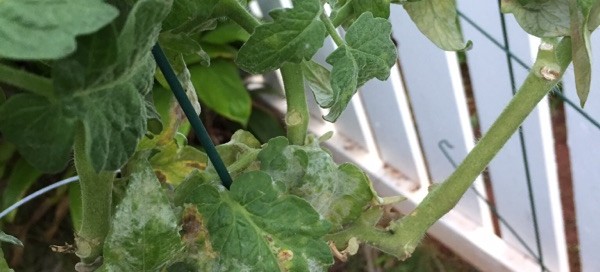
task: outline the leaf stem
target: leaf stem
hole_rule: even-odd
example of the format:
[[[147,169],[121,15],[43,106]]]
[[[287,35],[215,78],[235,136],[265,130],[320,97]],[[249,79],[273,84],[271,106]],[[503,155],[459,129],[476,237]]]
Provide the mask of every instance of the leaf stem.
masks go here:
[[[76,255],[81,258],[82,263],[87,264],[95,263],[97,259],[101,256],[104,242],[109,229],[110,224],[112,200],[112,189],[114,177],[114,172],[110,171],[103,171],[96,173],[85,151],[86,150],[84,129],[81,125],[75,136],[74,153],[74,160],[76,169],[80,178],[82,207],[82,217],[81,228],[77,233],[75,240],[77,247]]]
[[[480,174],[546,94],[558,83],[571,60],[571,40],[568,36],[553,45],[553,50],[539,51],[537,60],[520,89],[487,132],[447,180],[436,186],[410,214],[396,221],[392,222],[386,230],[376,229],[360,234],[366,230],[364,226],[356,225],[338,233],[330,235],[330,239],[339,243],[353,236],[401,259],[409,257],[426,233],[430,226],[438,220],[455,206],[476,178]]]
[[[349,1],[339,9],[335,15],[335,16],[332,21],[333,26],[337,27],[343,24],[348,18],[353,10],[352,7],[352,3],[353,2]]]
[[[334,24],[332,22],[328,16],[324,13],[320,14],[320,19],[323,21],[328,32],[338,47],[342,47],[345,43],[344,41],[335,28]]]
[[[287,127],[287,136],[291,143],[297,145],[304,145],[307,133],[309,116],[304,87],[302,69],[300,64],[286,63],[280,68],[284,86],[287,105],[287,110],[285,120]]]
[[[46,97],[54,97],[54,92],[53,85],[51,79],[30,73],[24,70],[19,69],[0,63],[0,81],[19,88],[32,93]]]
[[[243,28],[249,33],[253,33],[254,29],[262,23],[252,15],[239,1],[235,0],[222,0],[216,5],[214,13],[218,16],[225,16],[229,18],[235,22]]]

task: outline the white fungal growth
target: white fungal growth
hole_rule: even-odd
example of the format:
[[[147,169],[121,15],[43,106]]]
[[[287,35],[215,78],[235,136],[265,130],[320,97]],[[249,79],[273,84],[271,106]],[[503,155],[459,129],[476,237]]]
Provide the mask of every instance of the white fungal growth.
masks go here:
[[[542,42],[539,47],[540,50],[545,51],[550,51],[554,49],[554,45],[550,43],[546,42]]]
[[[550,81],[553,81],[557,79],[560,75],[560,71],[558,71],[549,67],[545,66],[541,68],[540,73],[543,79]]]

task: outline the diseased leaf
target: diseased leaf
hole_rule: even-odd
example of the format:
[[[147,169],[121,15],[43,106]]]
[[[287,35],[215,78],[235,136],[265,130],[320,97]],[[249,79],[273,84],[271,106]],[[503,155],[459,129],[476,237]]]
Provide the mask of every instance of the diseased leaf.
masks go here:
[[[471,45],[470,41],[465,44],[458,24],[455,0],[420,0],[422,1],[408,2],[404,3],[404,7],[412,20],[423,34],[437,46],[442,49],[452,51],[468,49]]]
[[[72,53],[76,48],[76,36],[94,32],[112,21],[118,14],[118,10],[101,0],[78,1],[48,0],[43,1],[35,0],[2,0],[0,4],[0,42],[0,58],[5,58],[29,60],[36,59],[57,59]]]
[[[587,99],[590,90],[591,80],[591,54],[590,35],[591,33],[588,28],[590,17],[590,13],[594,5],[598,5],[600,2],[596,0],[571,0],[569,9],[570,11],[570,22],[572,45],[572,52],[573,64],[575,75],[576,90],[582,107],[583,107]]]
[[[323,23],[319,18],[323,11],[322,6],[319,0],[293,0],[293,8],[272,10],[269,14],[273,19],[273,21],[257,27],[246,43],[241,47],[237,57],[236,62],[242,69],[254,74],[260,74],[280,68],[286,62],[300,63],[303,60],[311,59],[318,49],[322,47],[326,34],[326,30]]]
[[[270,176],[260,170],[242,174],[235,180],[229,191],[204,179],[200,176],[193,176],[176,189],[176,204],[190,203],[195,204],[205,220],[213,248],[219,249],[218,271],[325,271],[334,261],[327,245],[322,238],[329,230],[329,224],[305,201],[298,197],[282,193],[277,189]]]
[[[106,27],[96,33],[80,38],[79,42],[82,46],[67,58],[54,62],[53,77],[57,96],[50,99],[30,94],[15,95],[0,107],[0,129],[8,139],[16,144],[20,152],[33,166],[46,172],[56,172],[62,170],[67,164],[76,126],[82,123],[86,137],[86,153],[89,157],[95,170],[115,170],[120,168],[133,153],[140,138],[145,134],[148,115],[145,98],[153,85],[154,61],[150,53],[150,48],[156,41],[161,22],[170,8],[170,0],[141,0],[135,3],[119,33],[115,24]]]
[[[176,185],[180,183],[194,170],[203,170],[206,168],[208,160],[206,154],[191,146],[185,146],[179,147],[174,141],[164,146],[160,147],[160,152],[154,155],[150,160],[150,161],[155,173],[161,182],[165,182]]]
[[[244,85],[237,68],[234,63],[226,60],[222,60],[216,59],[209,67],[197,66],[190,67],[191,81],[196,88],[198,96],[201,102],[208,107],[227,118],[237,122],[245,126],[250,115],[252,105],[250,96]]]
[[[337,48],[334,52],[327,57],[326,61],[333,66],[331,74],[331,84],[334,95],[334,102],[329,113],[323,118],[330,122],[334,122],[341,114],[358,88],[374,77],[384,81],[390,75],[390,69],[394,64],[396,60],[396,49],[390,37],[391,33],[391,25],[386,19],[378,18],[374,18],[372,14],[368,12],[360,16],[356,21],[348,30],[345,36],[346,43],[342,46]]]
[[[357,167],[348,163],[338,166],[333,160],[330,154],[320,147],[318,141],[314,140],[306,146],[289,145],[288,139],[282,137],[278,137],[269,141],[266,147],[259,153],[258,157],[261,163],[261,169],[269,174],[276,181],[282,183],[287,192],[303,198],[309,202],[323,217],[331,222],[334,230],[341,229],[343,225],[351,222],[359,217],[362,212],[376,196],[373,192],[368,177]]]
[[[538,37],[549,37],[570,36],[570,30],[569,0],[531,0],[527,1],[519,0],[503,0],[501,3],[501,10],[505,13],[512,13],[519,24],[526,32]]]
[[[112,224],[104,246],[104,263],[99,271],[157,271],[174,262],[183,249],[183,245],[179,233],[178,220],[160,184],[148,163],[139,161],[135,166],[136,171],[131,175],[125,196],[116,209]]]
[[[332,106],[334,102],[334,93],[331,86],[331,74],[329,70],[317,63],[313,61],[304,61],[302,64],[303,75],[310,88],[314,95],[315,99],[319,105],[323,108],[328,108]]]

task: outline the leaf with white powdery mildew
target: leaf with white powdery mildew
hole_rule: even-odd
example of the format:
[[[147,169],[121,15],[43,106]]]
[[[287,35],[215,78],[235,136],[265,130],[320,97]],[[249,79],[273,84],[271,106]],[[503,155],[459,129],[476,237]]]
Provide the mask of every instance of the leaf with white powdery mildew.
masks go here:
[[[357,219],[364,210],[376,197],[372,189],[370,181],[364,172],[354,165],[348,163],[337,166],[330,154],[319,146],[319,142],[314,139],[305,146],[290,145],[287,139],[283,137],[277,137],[269,141],[267,145],[258,156],[261,163],[261,169],[271,175],[275,181],[279,182],[285,187],[287,192],[303,198],[309,202],[322,216],[333,224],[333,230],[339,230],[346,224],[350,223]]]
[[[404,3],[404,7],[412,20],[423,34],[437,46],[442,49],[454,51],[459,50],[466,50],[471,46],[471,42],[464,43],[461,31],[457,21],[456,0],[420,0],[422,1],[408,2]]]
[[[322,239],[329,230],[330,226],[304,199],[280,192],[269,175],[261,171],[243,173],[235,180],[230,191],[199,176],[192,176],[177,188],[175,196],[176,204],[181,205],[185,203],[195,204],[205,220],[213,248],[218,249],[218,271],[326,271],[333,261],[328,245]]]
[[[179,234],[178,220],[158,180],[147,162],[136,162],[134,174],[130,178],[125,197],[117,207],[110,230],[104,245],[104,263],[99,271],[159,271],[176,260],[178,255],[182,253],[184,245]]]
[[[331,54],[327,57],[326,61],[333,66],[331,74],[331,84],[334,94],[334,102],[329,113],[323,118],[330,122],[334,122],[341,114],[358,88],[374,77],[383,80],[388,78],[390,73],[390,69],[394,64],[396,60],[396,49],[390,37],[391,33],[391,25],[386,19],[380,18],[374,18],[370,11],[360,16],[356,21],[348,30],[345,36],[346,43],[338,48]]]
[[[118,14],[118,10],[110,5],[100,0],[77,1],[49,0],[42,1],[36,0],[1,0],[0,5],[0,42],[0,57],[15,59],[56,59],[67,55],[76,49],[76,36],[93,32],[112,21]]]
[[[289,9],[279,9],[271,11],[269,14],[275,21],[257,27],[246,43],[239,50],[236,62],[241,68],[251,73],[258,74],[274,70],[279,68],[286,62],[300,63],[303,60],[307,60],[311,58],[323,44],[326,34],[326,30],[323,23],[319,18],[323,11],[322,5],[319,0],[293,0],[293,8]]]

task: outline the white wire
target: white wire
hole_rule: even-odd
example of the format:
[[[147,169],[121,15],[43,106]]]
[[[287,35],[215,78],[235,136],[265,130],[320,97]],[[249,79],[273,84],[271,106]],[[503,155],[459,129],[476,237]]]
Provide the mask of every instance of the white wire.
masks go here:
[[[75,176],[60,181],[45,187],[27,196],[9,207],[0,213],[0,219],[1,219],[8,214],[22,205],[28,202],[33,199],[38,197],[45,193],[54,189],[68,184],[79,180],[79,176]]]

